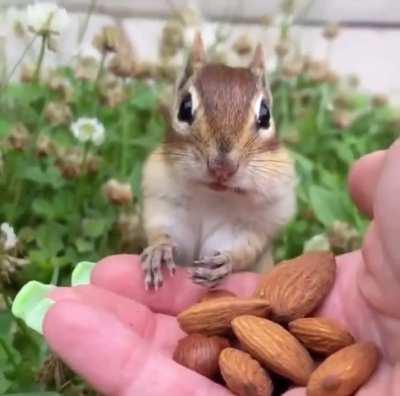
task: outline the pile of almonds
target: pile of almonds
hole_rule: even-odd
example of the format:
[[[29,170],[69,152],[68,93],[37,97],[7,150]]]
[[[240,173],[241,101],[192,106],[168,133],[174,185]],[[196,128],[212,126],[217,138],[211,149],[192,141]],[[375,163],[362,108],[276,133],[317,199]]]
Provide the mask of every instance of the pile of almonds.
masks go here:
[[[339,323],[331,319],[310,316],[321,304],[334,284],[336,267],[334,256],[327,252],[313,252],[282,263],[263,276],[253,298],[239,298],[230,292],[222,290],[211,290],[196,304],[181,313],[178,317],[179,326],[189,335],[179,341],[174,356],[175,361],[215,381],[223,381],[234,394],[241,396],[271,396],[275,385],[284,380],[295,386],[307,386],[307,396],[350,396],[369,379],[378,364],[379,356],[377,348],[369,342],[356,342],[351,334]]]

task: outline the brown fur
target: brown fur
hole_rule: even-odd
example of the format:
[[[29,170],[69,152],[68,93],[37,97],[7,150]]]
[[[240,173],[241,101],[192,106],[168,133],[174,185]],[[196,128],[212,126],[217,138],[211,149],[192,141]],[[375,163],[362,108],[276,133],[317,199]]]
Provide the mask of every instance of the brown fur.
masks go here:
[[[214,137],[218,142],[219,149],[224,152],[228,152],[237,141],[241,131],[248,118],[250,104],[257,87],[257,79],[248,69],[240,68],[233,68],[223,65],[215,64],[211,64],[203,67],[200,71],[195,81],[195,85],[200,95],[209,132],[211,132]]]

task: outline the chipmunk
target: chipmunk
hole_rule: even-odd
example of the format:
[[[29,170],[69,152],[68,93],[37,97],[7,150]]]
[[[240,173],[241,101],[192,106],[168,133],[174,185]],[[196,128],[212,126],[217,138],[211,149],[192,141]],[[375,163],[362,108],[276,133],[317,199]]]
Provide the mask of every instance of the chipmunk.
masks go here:
[[[272,115],[272,98],[266,77],[263,52],[261,45],[257,47],[252,61],[248,68],[234,68],[219,64],[207,63],[201,35],[196,35],[184,73],[177,83],[171,111],[171,121],[164,141],[149,157],[144,168],[142,183],[143,193],[143,222],[149,245],[140,256],[145,276],[145,288],[160,288],[163,282],[162,267],[166,267],[173,276],[176,264],[190,266],[191,277],[194,283],[210,287],[216,285],[233,272],[250,269],[265,250],[271,260],[272,241],[282,227],[288,223],[296,210],[294,163],[278,140]]]

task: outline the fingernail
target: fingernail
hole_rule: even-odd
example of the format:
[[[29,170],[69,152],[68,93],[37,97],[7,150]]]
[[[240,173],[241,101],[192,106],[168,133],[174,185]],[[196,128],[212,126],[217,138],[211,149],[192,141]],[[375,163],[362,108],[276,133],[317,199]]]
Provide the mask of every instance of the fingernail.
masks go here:
[[[91,262],[87,261],[83,261],[83,262],[78,263],[72,273],[71,278],[71,285],[73,286],[84,285],[90,284],[91,276],[91,274],[93,270],[96,265],[96,263]]]
[[[25,322],[25,324],[39,333],[43,335],[43,323],[45,316],[49,309],[55,302],[46,296],[56,287],[52,285],[46,285],[36,281],[30,281],[20,289],[13,302],[12,308],[12,312],[15,317],[19,318]]]

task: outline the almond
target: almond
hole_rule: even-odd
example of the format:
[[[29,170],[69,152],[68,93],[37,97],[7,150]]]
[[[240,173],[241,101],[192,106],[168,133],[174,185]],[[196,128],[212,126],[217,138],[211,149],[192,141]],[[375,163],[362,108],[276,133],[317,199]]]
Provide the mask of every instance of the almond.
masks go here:
[[[313,352],[327,356],[345,347],[354,343],[354,339],[350,333],[340,324],[330,319],[319,317],[312,317],[308,318],[301,318],[288,323],[289,330],[295,337],[301,341],[306,348]]]
[[[202,297],[199,301],[200,302],[206,301],[219,298],[230,297],[235,297],[237,296],[233,293],[227,290],[220,289],[216,289],[214,290],[210,290],[204,295]]]
[[[351,395],[368,380],[376,368],[379,360],[379,354],[377,349],[372,343],[364,342],[359,342],[342,349],[328,357],[313,373],[310,378],[307,388],[307,396],[346,396]]]
[[[219,356],[222,350],[229,346],[229,341],[224,338],[217,336],[209,337],[199,334],[192,334],[180,340],[174,353],[173,358],[176,362],[209,378],[215,378],[219,372]]]
[[[308,352],[300,343],[296,338],[280,325],[269,320],[248,315],[236,317],[232,322],[232,327],[243,348],[267,368],[282,376],[291,380],[298,385],[306,385],[311,374],[314,368],[314,363]]]
[[[249,299],[230,297],[225,297],[201,302],[196,304],[179,314],[177,319],[182,330],[189,334],[196,333],[207,335],[221,335],[229,332],[231,322],[235,317],[246,314],[258,316],[266,316],[270,310],[268,302],[264,299],[251,298]]]
[[[253,359],[250,355],[242,351],[232,348],[226,348],[221,353],[219,357],[219,364],[221,373],[228,387],[235,395],[242,396],[268,396],[272,395],[273,386],[270,377],[257,361]]]
[[[336,266],[333,254],[329,252],[311,252],[291,260],[283,262],[275,267],[271,272],[266,274],[261,280],[255,296],[260,298],[264,298],[271,304],[271,319],[281,323],[287,323],[293,320],[304,317],[313,311],[318,307],[329,292],[333,285],[335,278]]]

